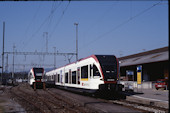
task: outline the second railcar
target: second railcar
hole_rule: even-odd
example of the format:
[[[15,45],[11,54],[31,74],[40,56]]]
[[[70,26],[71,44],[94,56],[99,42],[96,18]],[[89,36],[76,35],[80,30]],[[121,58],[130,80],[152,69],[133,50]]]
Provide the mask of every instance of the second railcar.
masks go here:
[[[38,87],[44,87],[45,81],[44,76],[45,78],[45,73],[44,68],[39,68],[33,67],[35,68],[32,68],[28,74],[28,83],[35,88]]]

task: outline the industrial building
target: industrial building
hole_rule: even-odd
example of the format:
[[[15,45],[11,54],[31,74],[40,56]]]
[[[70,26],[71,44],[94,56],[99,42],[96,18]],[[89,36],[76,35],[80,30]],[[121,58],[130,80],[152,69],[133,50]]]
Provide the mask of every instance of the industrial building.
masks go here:
[[[122,82],[125,81],[131,81],[131,84],[133,84],[133,87],[137,87],[137,67],[140,66],[142,67],[141,75],[142,87],[146,89],[154,88],[153,85],[154,87],[153,83],[158,79],[168,79],[169,81],[169,51],[168,47],[165,47],[157,49],[148,51],[147,51],[136,54],[131,55],[118,58],[119,59],[120,67],[120,77]],[[125,84],[125,83],[126,82],[122,83]]]

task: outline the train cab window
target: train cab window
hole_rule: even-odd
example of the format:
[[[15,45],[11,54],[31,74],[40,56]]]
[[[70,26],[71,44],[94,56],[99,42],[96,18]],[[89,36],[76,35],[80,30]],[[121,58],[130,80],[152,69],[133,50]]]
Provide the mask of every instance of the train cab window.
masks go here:
[[[101,76],[97,67],[95,66],[97,65],[93,65],[93,76],[94,78],[98,76],[98,77],[102,77]]]
[[[68,73],[65,73],[65,83],[68,83]]]
[[[76,84],[76,71],[73,71],[72,74],[72,84]]]
[[[81,67],[81,78],[88,78],[88,65],[86,66]]]
[[[31,74],[33,73],[30,73],[30,78],[34,78],[35,77]]]

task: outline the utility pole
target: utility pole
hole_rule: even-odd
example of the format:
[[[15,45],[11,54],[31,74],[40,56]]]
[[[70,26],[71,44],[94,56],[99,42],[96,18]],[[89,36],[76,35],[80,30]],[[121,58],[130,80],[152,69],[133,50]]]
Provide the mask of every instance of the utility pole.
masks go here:
[[[5,31],[5,22],[3,22],[3,44],[2,57],[2,69],[1,82],[3,77],[4,64],[4,43]]]
[[[56,67],[56,47],[52,47],[54,48],[54,70]]]
[[[7,53],[6,60],[5,72],[8,72],[8,55]]]
[[[78,61],[78,23],[74,23],[75,26],[76,24],[76,61]]]
[[[46,36],[46,51],[48,54],[48,32],[44,32],[43,36]]]
[[[13,45],[13,65],[12,78],[12,83],[14,79],[14,57],[15,49],[15,45]]]

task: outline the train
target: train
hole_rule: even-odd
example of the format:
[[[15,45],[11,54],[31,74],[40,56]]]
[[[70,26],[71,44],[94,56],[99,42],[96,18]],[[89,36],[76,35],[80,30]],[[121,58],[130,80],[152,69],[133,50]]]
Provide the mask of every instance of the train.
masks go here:
[[[56,69],[50,71],[46,73],[45,77],[49,83],[53,83],[57,86],[62,87],[66,89],[70,89],[76,91],[91,93],[99,93],[116,92],[121,91],[123,87],[122,84],[119,83],[119,62],[115,55],[92,55],[91,56],[84,58],[72,63],[66,65]]]
[[[40,88],[45,88],[45,80],[46,82],[45,76],[45,72],[44,68],[35,67],[31,69],[30,70],[28,74],[28,81],[29,85],[31,85],[34,89],[38,88],[42,87]]]

